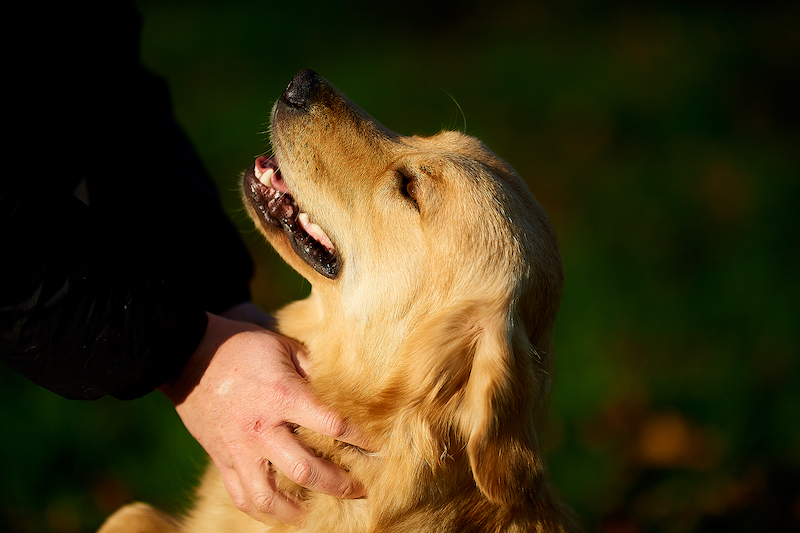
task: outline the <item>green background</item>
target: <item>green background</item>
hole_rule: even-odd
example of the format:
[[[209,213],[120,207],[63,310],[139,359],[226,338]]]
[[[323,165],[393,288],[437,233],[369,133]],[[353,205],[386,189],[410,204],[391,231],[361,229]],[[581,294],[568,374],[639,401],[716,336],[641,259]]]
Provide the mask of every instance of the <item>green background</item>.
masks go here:
[[[798,65],[800,61],[800,11],[797,3],[772,3],[766,8],[732,8],[725,3],[655,2],[358,2],[138,2],[144,18],[142,61],[170,82],[177,114],[221,190],[224,206],[242,231],[259,266],[253,285],[255,302],[270,310],[308,293],[308,284],[288,270],[253,230],[238,202],[237,175],[267,148],[266,123],[271,105],[296,70],[313,67],[391,129],[406,134],[460,129],[478,137],[518,170],[550,215],[560,237],[566,272],[566,290],[557,325],[557,371],[546,443],[551,476],[588,531],[610,533],[716,531],[792,531],[800,525],[800,208]],[[130,403],[111,400],[70,402],[33,386],[3,366],[0,370],[0,531],[73,533],[93,530],[116,506],[135,498],[175,511],[185,505],[205,459],[165,399],[157,393]]]

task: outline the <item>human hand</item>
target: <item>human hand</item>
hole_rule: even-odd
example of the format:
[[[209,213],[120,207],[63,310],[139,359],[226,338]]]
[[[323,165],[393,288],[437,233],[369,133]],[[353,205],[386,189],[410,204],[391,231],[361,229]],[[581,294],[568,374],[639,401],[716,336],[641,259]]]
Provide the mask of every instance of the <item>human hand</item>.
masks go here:
[[[363,487],[340,467],[318,457],[294,438],[293,429],[298,425],[351,444],[368,448],[368,444],[345,420],[317,403],[309,391],[302,362],[304,355],[302,348],[291,340],[252,325],[209,314],[209,323],[202,341],[177,380],[159,388],[173,403],[185,426],[204,448],[220,471],[226,488],[237,508],[260,522],[272,517],[286,523],[301,525],[306,513],[302,502],[278,490],[270,464],[297,484],[313,490],[343,498],[357,498],[365,496]]]

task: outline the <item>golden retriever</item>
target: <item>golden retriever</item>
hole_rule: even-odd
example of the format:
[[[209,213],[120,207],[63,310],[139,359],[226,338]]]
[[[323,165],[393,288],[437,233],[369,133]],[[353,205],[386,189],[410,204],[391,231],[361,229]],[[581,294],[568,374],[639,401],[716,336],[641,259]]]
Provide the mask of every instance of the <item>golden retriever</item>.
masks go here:
[[[313,286],[310,296],[277,312],[278,331],[303,343],[313,358],[311,386],[317,397],[359,427],[376,449],[373,454],[300,428],[296,436],[322,456],[342,466],[366,487],[367,499],[345,500],[304,490],[281,477],[281,489],[304,497],[310,511],[303,532],[543,532],[576,530],[571,515],[551,489],[541,454],[541,432],[551,381],[553,326],[562,292],[562,265],[555,235],[544,211],[515,171],[476,139],[458,132],[444,132],[431,137],[403,136],[386,129],[315,72],[306,70],[296,74],[273,109],[271,134],[275,157],[259,157],[243,178],[244,203],[257,226],[284,259]],[[234,507],[213,464],[198,489],[196,505],[184,519],[174,520],[140,503],[123,508],[108,521],[103,532],[233,533],[295,531],[291,525],[258,523]]]

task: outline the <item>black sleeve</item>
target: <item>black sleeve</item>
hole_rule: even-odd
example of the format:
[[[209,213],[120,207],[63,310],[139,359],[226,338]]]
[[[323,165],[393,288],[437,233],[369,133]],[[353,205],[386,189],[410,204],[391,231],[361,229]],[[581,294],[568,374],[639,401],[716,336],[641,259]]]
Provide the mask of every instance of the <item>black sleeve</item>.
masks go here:
[[[221,208],[216,188],[174,116],[167,85],[140,65],[137,51],[141,20],[131,3],[81,0],[42,10],[26,4],[10,18],[28,34],[37,36],[36,46],[25,46],[13,54],[9,66],[8,129],[12,132],[4,175],[0,176],[2,245],[0,256],[0,359],[41,385],[69,398],[95,398],[109,393],[124,398],[140,396],[174,376],[194,350],[206,327],[206,311],[217,313],[249,299],[250,257],[237,231]],[[71,196],[76,184],[82,181],[87,184],[89,208]]]
[[[103,93],[104,110],[87,121],[85,115],[82,120],[92,125],[81,137],[89,140],[93,150],[87,152],[76,146],[72,153],[81,153],[81,160],[71,157],[82,169],[88,185],[88,199],[92,210],[116,230],[118,235],[159,262],[170,282],[175,284],[182,297],[213,313],[219,313],[250,298],[249,281],[253,271],[251,259],[238,231],[222,209],[217,189],[186,135],[175,119],[166,82],[137,65],[118,85],[126,90]],[[232,170],[230,186],[236,187],[236,170]]]
[[[178,293],[158,269],[95,220],[90,209],[73,197],[43,193],[30,194],[14,192],[0,195],[0,219],[3,247],[0,254],[3,276],[0,285],[0,356],[4,362],[40,385],[69,398],[92,399],[111,393],[124,397],[135,397],[145,393],[176,375],[197,345],[205,330],[206,317],[201,308],[183,305]]]

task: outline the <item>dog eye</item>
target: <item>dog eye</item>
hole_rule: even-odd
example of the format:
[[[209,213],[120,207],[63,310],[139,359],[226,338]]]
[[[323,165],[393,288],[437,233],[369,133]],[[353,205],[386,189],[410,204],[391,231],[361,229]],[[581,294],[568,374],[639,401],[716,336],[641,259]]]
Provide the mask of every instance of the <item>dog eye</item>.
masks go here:
[[[418,211],[419,207],[417,200],[417,183],[415,179],[403,173],[399,173],[400,179],[399,189],[402,196],[411,202]]]

